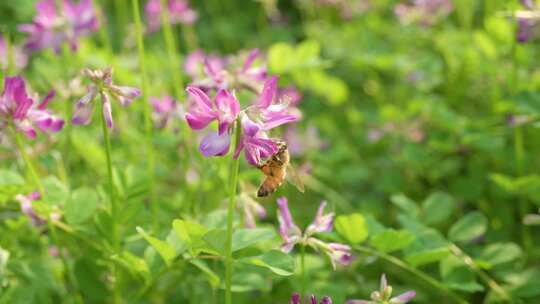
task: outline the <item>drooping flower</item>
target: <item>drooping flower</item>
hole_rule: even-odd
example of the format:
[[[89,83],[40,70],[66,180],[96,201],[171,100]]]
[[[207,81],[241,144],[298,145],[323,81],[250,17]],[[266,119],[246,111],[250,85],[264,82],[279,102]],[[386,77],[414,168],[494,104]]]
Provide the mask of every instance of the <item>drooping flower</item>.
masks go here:
[[[4,80],[4,90],[0,98],[0,130],[12,126],[18,131],[22,132],[28,137],[32,139],[36,138],[36,127],[43,132],[56,132],[62,129],[65,121],[53,115],[50,111],[46,109],[48,104],[56,93],[52,90],[41,102],[37,103],[34,98],[30,97],[27,92],[25,82],[20,76],[16,77],[6,77]]]
[[[240,208],[244,215],[244,224],[246,228],[256,228],[256,218],[261,219],[266,218],[267,214],[266,209],[246,192],[243,192],[239,197],[239,203],[238,207]],[[254,190],[249,192],[254,193]]]
[[[37,214],[34,209],[32,205],[35,200],[39,200],[40,196],[39,192],[34,192],[28,195],[19,194],[15,198],[20,204],[21,212],[27,216],[31,221],[34,226],[41,226],[45,224],[46,220]]]
[[[113,126],[112,110],[110,101],[110,97],[118,101],[123,106],[127,106],[131,104],[135,98],[141,95],[141,91],[137,88],[125,86],[120,86],[113,84],[112,77],[113,71],[111,67],[104,70],[97,70],[83,69],[82,74],[91,80],[92,84],[88,88],[88,93],[80,99],[76,105],[72,119],[72,123],[85,125],[90,123],[93,111],[95,98],[99,94],[103,103],[103,114],[108,128],[112,130]]]
[[[298,293],[294,293],[291,298],[290,302],[288,303],[293,304],[308,304],[306,301],[306,303],[302,301],[301,300],[300,296]],[[319,304],[332,304],[332,300],[330,297],[324,296],[321,300]],[[316,297],[313,295],[312,294],[309,298],[309,304],[317,304],[318,303]]]
[[[182,119],[184,116],[183,110],[180,104],[175,101],[171,96],[162,96],[161,98],[153,97],[149,98],[151,104],[153,108],[153,119],[155,123],[157,128],[164,128],[168,125],[171,120],[178,119]]]
[[[314,220],[303,233],[294,223],[288,207],[288,201],[284,196],[277,199],[279,211],[278,209],[279,233],[283,240],[281,248],[283,252],[288,253],[298,244],[310,247],[317,251],[321,251],[329,257],[334,269],[336,268],[336,264],[349,265],[352,261],[351,249],[348,245],[337,243],[327,243],[317,238],[315,234],[320,233],[331,232],[334,214],[332,213],[325,214],[324,210],[326,206],[326,202],[322,201]]]
[[[388,285],[386,275],[382,274],[380,281],[380,287],[379,291],[375,291],[371,293],[371,300],[348,300],[345,304],[403,304],[407,303],[416,296],[416,291],[408,291],[402,294],[392,298],[392,286]]]
[[[191,8],[187,0],[166,0],[168,12],[169,20],[170,24],[182,24],[191,25],[197,20],[198,16],[196,11]],[[148,23],[148,32],[153,32],[157,30],[161,27],[161,0],[149,0],[145,7],[146,18]]]
[[[448,0],[411,0],[395,5],[394,11],[400,22],[404,24],[418,23],[425,26],[430,26],[449,15],[454,9],[452,1]]]
[[[74,52],[78,46],[78,38],[89,34],[98,30],[98,20],[91,0],[81,0],[77,3],[71,0],[62,0],[60,7],[56,7],[57,0],[42,0],[36,3],[37,14],[34,18],[32,24],[24,24],[19,26],[20,31],[29,34],[25,46],[29,50],[35,51],[48,48],[53,48],[58,54],[61,50],[63,43],[68,43]]]
[[[12,46],[11,54],[13,61],[14,67],[21,69],[27,66],[28,59],[27,55],[20,46],[11,44],[11,48]],[[4,38],[0,33],[0,68],[4,70],[8,68],[9,62],[9,54],[7,45]]]

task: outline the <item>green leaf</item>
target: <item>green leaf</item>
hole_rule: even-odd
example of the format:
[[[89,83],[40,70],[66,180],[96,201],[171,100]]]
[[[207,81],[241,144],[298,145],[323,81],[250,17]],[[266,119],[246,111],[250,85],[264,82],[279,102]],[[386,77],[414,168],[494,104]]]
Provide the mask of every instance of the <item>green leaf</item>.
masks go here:
[[[225,250],[227,235],[227,233],[225,229],[213,229],[209,231],[201,238],[211,247],[211,248],[217,251],[220,255],[224,256],[225,254]]]
[[[276,43],[269,48],[268,55],[268,64],[270,69],[273,73],[280,74],[288,71],[290,63],[290,59],[293,58],[294,49],[291,45],[284,43]]]
[[[43,181],[43,186],[46,190],[47,195],[46,197],[48,201],[46,202],[50,205],[64,205],[69,197],[69,191],[68,187],[55,176],[47,176]]]
[[[74,191],[64,207],[65,217],[68,223],[73,225],[80,224],[90,219],[96,210],[98,206],[98,196],[96,192],[88,188],[81,188]]]
[[[150,276],[149,268],[145,260],[136,256],[129,252],[125,251],[120,254],[121,255],[116,254],[110,257],[115,261],[122,266],[132,274],[135,276],[138,276],[146,280],[148,280]]]
[[[446,258],[442,260],[439,266],[440,270],[441,276],[445,284],[451,288],[457,290],[471,293],[484,290],[483,286],[477,283],[475,275],[462,260],[452,255],[446,256]]]
[[[451,216],[455,209],[455,202],[453,198],[449,195],[445,193],[441,192],[433,192],[423,203],[422,218],[425,223],[429,225],[438,223],[442,222],[446,220]]]
[[[488,268],[498,265],[514,261],[518,259],[522,256],[523,252],[519,246],[513,243],[495,243],[489,245],[483,249],[480,258],[483,261],[487,262],[489,266]]]
[[[463,217],[450,228],[448,235],[449,239],[455,242],[469,241],[476,238],[482,236],[486,232],[487,228],[487,219],[481,212],[475,211],[468,214]]]
[[[419,213],[419,209],[416,203],[412,200],[403,194],[396,194],[398,195],[394,195],[390,198],[391,202],[404,212],[406,214],[414,218],[416,218],[417,217]]]
[[[437,230],[429,228],[422,231],[416,232],[416,240],[409,247],[404,250],[405,256],[405,260],[414,266],[419,266],[439,261],[449,255],[450,251],[448,247],[449,243]]]
[[[24,178],[17,173],[9,170],[1,170],[0,168],[0,186],[11,185],[23,185],[25,182]]]
[[[254,229],[239,229],[234,232],[233,237],[233,241],[232,248],[233,252],[237,251],[244,248],[248,247],[259,242],[274,238],[277,236],[274,230],[269,228],[256,228]]]
[[[271,250],[259,256],[251,257],[244,258],[239,260],[241,262],[251,264],[269,269],[269,270],[278,275],[283,276],[290,276],[294,274],[295,266],[293,257],[278,250]]]
[[[362,215],[358,213],[354,213],[354,214],[338,216],[335,221],[335,225],[336,231],[346,239],[349,243],[354,244],[359,244],[366,240],[368,236],[368,227],[365,219]]]
[[[137,232],[158,252],[168,266],[170,266],[176,257],[177,255],[175,248],[171,245],[166,242],[153,237],[149,235],[140,227],[136,227]]]
[[[194,255],[198,254],[198,251],[206,246],[203,236],[208,232],[207,228],[195,222],[188,221],[184,220],[177,219],[173,221],[173,227],[174,231],[180,240],[184,242],[189,249],[191,254]]]
[[[191,260],[190,263],[202,271],[210,285],[215,289],[219,287],[220,283],[220,279],[218,275],[209,268],[204,261],[198,260],[194,259],[196,260]]]
[[[371,245],[380,251],[385,252],[390,252],[398,250],[405,248],[411,244],[416,238],[414,234],[406,230],[398,230],[388,229],[373,236],[371,240]]]
[[[245,248],[262,241],[274,238],[275,234],[274,230],[265,228],[257,228],[253,229],[239,229],[233,233],[232,247],[232,251],[234,252]],[[203,236],[203,240],[215,250],[219,252],[221,255],[225,255],[226,238],[227,240],[226,229],[213,229]]]

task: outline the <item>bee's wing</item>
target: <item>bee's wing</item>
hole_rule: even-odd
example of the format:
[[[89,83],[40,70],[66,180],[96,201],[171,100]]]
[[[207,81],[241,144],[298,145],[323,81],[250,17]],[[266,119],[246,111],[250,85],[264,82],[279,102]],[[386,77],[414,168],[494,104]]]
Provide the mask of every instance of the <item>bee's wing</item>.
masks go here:
[[[291,165],[290,161],[287,167],[287,172],[286,177],[287,181],[294,185],[301,193],[305,193],[305,188],[299,174],[292,164]]]

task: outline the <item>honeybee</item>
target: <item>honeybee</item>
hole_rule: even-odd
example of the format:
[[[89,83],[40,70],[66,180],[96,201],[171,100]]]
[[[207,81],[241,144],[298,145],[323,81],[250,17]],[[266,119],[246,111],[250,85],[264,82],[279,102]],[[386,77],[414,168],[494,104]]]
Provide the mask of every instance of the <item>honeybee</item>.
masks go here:
[[[277,141],[278,151],[274,154],[261,165],[257,167],[264,173],[265,177],[257,192],[257,197],[265,197],[276,191],[286,178],[301,192],[304,193],[304,186],[293,166],[290,163],[290,156],[288,150],[287,143],[284,141]]]

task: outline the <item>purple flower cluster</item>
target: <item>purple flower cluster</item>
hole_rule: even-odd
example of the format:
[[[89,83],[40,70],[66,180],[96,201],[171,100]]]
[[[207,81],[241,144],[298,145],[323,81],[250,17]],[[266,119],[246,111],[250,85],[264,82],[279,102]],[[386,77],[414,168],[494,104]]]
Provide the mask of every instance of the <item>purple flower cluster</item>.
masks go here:
[[[104,70],[97,70],[83,69],[82,74],[91,80],[92,84],[88,88],[88,93],[79,100],[76,106],[72,119],[72,123],[85,125],[90,123],[94,107],[94,101],[97,95],[99,94],[103,103],[103,115],[109,129],[113,129],[112,109],[109,96],[118,101],[119,101],[122,106],[129,106],[135,98],[141,95],[141,91],[137,88],[125,86],[120,86],[113,84],[112,79],[113,71],[111,67]]]
[[[233,155],[237,159],[243,150],[246,158],[251,165],[258,166],[262,160],[276,153],[278,148],[272,139],[268,138],[267,132],[271,129],[290,122],[296,121],[298,117],[290,112],[287,102],[278,98],[277,82],[278,78],[274,75],[266,81],[260,94],[253,104],[242,110],[239,102],[235,95],[226,89],[219,89],[213,99],[201,89],[195,86],[189,86],[187,89],[192,101],[185,116],[187,122],[192,129],[197,130],[205,129],[211,122],[216,121],[218,126],[218,131],[211,131],[202,139],[199,149],[204,156],[222,156],[228,153],[230,146],[231,136],[235,122],[239,121],[242,129],[240,141]]]
[[[196,11],[194,11],[186,0],[166,0],[169,18],[169,22],[172,24],[182,24],[191,25],[196,21],[198,16]],[[145,7],[145,11],[146,17],[148,24],[147,32],[153,32],[157,30],[161,27],[161,0],[149,0]]]
[[[266,63],[260,59],[261,55],[258,49],[254,49],[246,53],[241,53],[236,56],[221,57],[214,55],[207,55],[201,50],[195,51],[188,55],[185,62],[184,68],[186,72],[193,80],[192,85],[206,90],[213,89],[219,90],[220,89],[238,89],[247,89],[254,92],[259,92],[263,84],[267,79],[267,74]]]
[[[291,298],[290,302],[288,303],[293,304],[303,304],[303,300],[302,302],[300,296],[298,293],[294,293]],[[332,304],[332,300],[330,297],[324,296],[319,303],[320,304]],[[312,294],[309,298],[309,304],[318,304],[316,297],[313,295]]]
[[[430,26],[434,24],[451,13],[454,8],[451,0],[412,0],[407,3],[401,3],[395,6],[394,11],[400,22],[404,24],[417,23],[426,26]]]
[[[32,23],[19,25],[19,30],[29,35],[26,42],[25,47],[31,51],[35,51],[48,48],[53,48],[56,52],[60,52],[63,44],[68,43],[73,51],[77,49],[78,45],[77,41],[79,37],[88,35],[98,30],[98,21],[91,0],[81,0],[78,4],[71,0],[63,0],[58,8],[55,0],[42,0],[36,3],[37,14],[34,18]]]
[[[283,243],[281,248],[283,252],[288,253],[293,249],[296,244],[300,244],[304,246],[309,246],[316,250],[325,253],[331,260],[333,268],[336,269],[336,263],[347,265],[352,262],[351,248],[347,245],[338,243],[327,243],[317,238],[314,234],[319,233],[331,232],[333,228],[333,223],[334,213],[325,214],[324,210],[326,206],[326,202],[322,201],[314,220],[303,233],[298,226],[294,223],[288,207],[288,202],[285,196],[277,199],[279,209],[278,218],[280,224],[279,228],[279,232],[283,240]]]
[[[371,300],[350,300],[345,303],[348,304],[403,304],[407,303],[416,296],[416,291],[408,291],[396,297],[392,297],[392,286],[388,285],[386,275],[382,274],[380,281],[380,287],[379,291],[372,292],[371,296]]]
[[[56,132],[62,129],[64,121],[54,115],[46,108],[55,94],[52,90],[42,101],[38,103],[35,98],[30,97],[27,92],[24,80],[20,77],[6,77],[4,81],[4,89],[0,98],[0,130],[12,126],[18,131],[22,132],[28,137],[32,139],[36,138],[36,128],[43,132]]]

